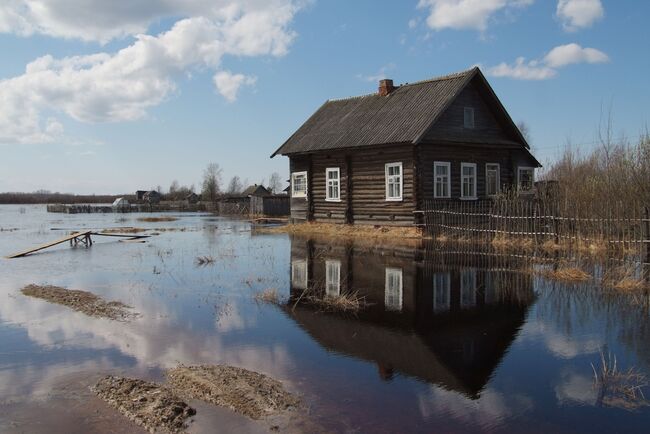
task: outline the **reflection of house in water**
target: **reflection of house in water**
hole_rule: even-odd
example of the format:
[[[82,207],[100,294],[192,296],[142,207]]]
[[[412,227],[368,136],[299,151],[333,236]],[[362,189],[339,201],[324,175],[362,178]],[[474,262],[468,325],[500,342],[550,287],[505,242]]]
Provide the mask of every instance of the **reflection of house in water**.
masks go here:
[[[468,264],[467,257],[459,258],[466,264],[462,267],[415,260],[414,252],[403,251],[398,255],[375,251],[370,253],[349,245],[341,246],[322,245],[294,238],[292,242],[291,293],[294,302],[307,290],[312,296],[329,297],[357,291],[370,305],[355,315],[323,311],[303,301],[294,308],[287,309],[287,314],[324,347],[329,350],[377,363],[380,376],[386,380],[397,373],[413,377],[457,391],[473,398],[478,396],[523,324],[527,310],[534,299],[531,276],[514,271],[490,270],[483,263]]]

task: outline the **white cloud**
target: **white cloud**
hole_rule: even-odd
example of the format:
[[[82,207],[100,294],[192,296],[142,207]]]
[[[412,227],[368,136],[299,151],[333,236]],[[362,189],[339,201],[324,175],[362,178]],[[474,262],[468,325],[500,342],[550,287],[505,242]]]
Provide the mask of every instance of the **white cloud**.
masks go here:
[[[256,82],[256,77],[250,76],[246,76],[242,74],[233,74],[228,71],[219,71],[213,78],[215,84],[220,94],[229,101],[232,102],[236,101],[238,92],[241,86],[245,85],[250,86],[254,85]]]
[[[584,48],[577,44],[573,43],[570,44],[558,46],[549,51],[541,60],[532,60],[527,62],[525,58],[521,57],[517,58],[513,64],[503,62],[495,66],[488,69],[488,74],[497,77],[507,77],[522,80],[545,80],[555,77],[558,73],[558,69],[572,64],[585,63],[603,63],[609,61],[609,57],[603,52],[593,48]]]
[[[239,74],[219,75],[223,56],[280,56],[285,55],[296,34],[288,28],[300,6],[292,0],[252,0],[243,2],[232,0],[215,2],[208,15],[182,19],[176,22],[171,29],[156,36],[139,34],[133,43],[114,53],[100,53],[56,59],[49,55],[38,58],[26,66],[25,74],[0,81],[0,144],[15,143],[46,143],[59,140],[64,128],[58,118],[62,113],[80,122],[113,122],[132,121],[145,117],[148,109],[161,103],[176,90],[175,79],[198,69],[208,69],[216,72],[215,83],[219,92],[228,100],[234,100],[240,87],[254,83],[254,78]],[[100,30],[96,22],[92,31],[67,36],[107,38],[111,35],[109,21],[122,33],[130,31],[129,23],[114,23],[118,12],[101,19],[101,24],[106,24],[106,32]],[[34,11],[50,10],[50,2],[35,0],[30,2],[23,21],[33,20]],[[50,30],[66,21],[58,11],[55,19],[49,15],[36,29],[51,29],[46,32],[61,34]],[[89,1],[84,3],[97,3],[99,12],[111,5],[117,10],[120,2],[129,12],[137,2],[112,1],[102,2]],[[0,7],[0,28],[6,28],[11,7],[24,3],[17,0],[10,0],[8,6]],[[171,4],[190,3],[194,8],[207,3],[202,0],[187,2],[168,0],[162,2],[162,10]],[[52,4],[68,5],[72,0],[53,0]],[[152,16],[147,6],[142,6],[144,16]],[[76,21],[82,22],[81,15],[74,15]]]
[[[551,67],[557,68],[572,64],[581,63],[603,63],[609,61],[609,57],[603,52],[593,48],[584,48],[577,44],[573,43],[553,48],[544,58],[545,63]]]
[[[564,28],[568,31],[575,31],[581,28],[589,27],[595,22],[604,17],[604,9],[600,0],[559,0],[556,13]]]
[[[393,63],[389,63],[389,64],[382,66],[377,73],[368,75],[357,74],[357,78],[365,81],[372,82],[378,82],[379,80],[386,79],[388,71],[394,70],[397,66]]]
[[[481,31],[487,30],[488,23],[494,14],[500,11],[509,9],[526,7],[532,4],[535,0],[420,0],[418,4],[418,8],[429,8],[429,13],[426,22],[431,29],[440,30],[447,28],[460,30],[465,29],[473,29]]]

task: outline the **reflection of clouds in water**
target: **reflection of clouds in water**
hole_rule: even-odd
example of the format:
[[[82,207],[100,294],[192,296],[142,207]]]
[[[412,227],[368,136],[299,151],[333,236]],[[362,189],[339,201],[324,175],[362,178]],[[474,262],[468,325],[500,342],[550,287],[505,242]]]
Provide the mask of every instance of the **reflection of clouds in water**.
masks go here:
[[[95,350],[118,349],[124,356],[131,356],[136,359],[136,369],[145,369],[149,367],[169,368],[180,364],[204,364],[224,363],[259,371],[281,379],[287,379],[292,362],[285,346],[277,343],[246,345],[228,344],[224,342],[225,331],[240,330],[250,326],[252,322],[243,319],[238,306],[233,301],[229,313],[220,317],[217,330],[194,329],[176,323],[164,305],[153,303],[151,299],[142,302],[134,301],[135,308],[143,317],[129,323],[124,323],[89,317],[64,307],[18,294],[9,295],[0,305],[0,317],[3,322],[18,324],[25,329],[31,341],[45,347],[71,347]],[[57,376],[79,368],[75,364],[68,363],[57,369],[53,368],[39,373],[40,367],[21,367],[25,375],[14,375],[15,369],[7,369],[0,379],[3,391],[24,387],[20,382],[32,382],[35,390],[49,384],[38,377],[46,375]],[[106,360],[96,366],[100,370],[107,370],[111,364]],[[13,381],[20,383],[11,385]]]
[[[464,423],[475,424],[484,427],[497,427],[506,419],[514,415],[520,415],[532,409],[533,405],[532,399],[524,395],[516,394],[505,394],[489,388],[482,392],[480,398],[475,400],[470,399],[457,392],[449,391],[436,386],[431,386],[426,394],[421,394],[418,398],[420,413],[426,419],[432,418],[451,417]]]
[[[600,336],[593,334],[582,334],[574,333],[572,336],[561,330],[556,324],[543,321],[540,319],[533,319],[525,324],[520,335],[521,342],[532,342],[536,344],[543,342],[549,352],[559,358],[566,359],[571,359],[581,355],[598,353],[604,344],[604,339]]]
[[[596,399],[596,390],[594,387],[593,377],[573,372],[563,372],[559,381],[554,388],[557,400],[560,405],[564,405],[572,403],[580,403],[590,405],[595,405]]]

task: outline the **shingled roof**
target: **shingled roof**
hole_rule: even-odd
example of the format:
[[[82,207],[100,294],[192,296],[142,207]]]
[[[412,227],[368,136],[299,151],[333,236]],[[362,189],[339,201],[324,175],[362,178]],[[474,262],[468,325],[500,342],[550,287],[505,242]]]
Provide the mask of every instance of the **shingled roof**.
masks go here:
[[[343,99],[327,101],[281,146],[270,156],[308,152],[383,144],[408,143],[417,144],[424,135],[461,92],[475,77],[479,77],[485,85],[489,95],[504,118],[510,124],[521,143],[528,147],[525,141],[478,68],[478,66],[469,70],[432,79],[399,86],[387,96],[382,96],[376,93]]]

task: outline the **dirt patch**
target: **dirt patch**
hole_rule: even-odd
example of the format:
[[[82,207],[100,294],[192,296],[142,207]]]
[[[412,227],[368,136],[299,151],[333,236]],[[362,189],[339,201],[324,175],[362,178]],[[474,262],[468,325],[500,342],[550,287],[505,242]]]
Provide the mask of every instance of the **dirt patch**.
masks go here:
[[[180,367],[166,371],[168,380],[174,390],[183,396],[201,400],[217,405],[227,407],[238,413],[245,415],[253,419],[259,419],[270,416],[298,405],[300,401],[296,396],[286,391],[280,382],[262,374],[235,367],[220,365],[202,366]]]
[[[65,288],[54,286],[44,286],[32,284],[24,287],[21,291],[24,295],[41,299],[54,303],[62,305],[90,316],[121,321],[127,321],[138,316],[138,314],[129,310],[131,307],[123,303],[116,301],[106,301],[96,295],[89,292],[78,290],[70,290]]]
[[[108,376],[101,379],[91,390],[110,405],[138,425],[143,427],[152,433],[160,431],[174,433],[184,432],[187,427],[186,420],[195,414],[195,410],[179,398],[169,389],[158,384],[135,379]]]
[[[108,228],[103,230],[102,232],[105,233],[124,233],[122,234],[131,233],[139,233],[147,231],[147,229],[134,227],[120,227],[116,228]]]
[[[137,221],[144,222],[169,222],[176,221],[179,219],[176,217],[172,217],[166,216],[168,217],[142,217],[137,219]]]

